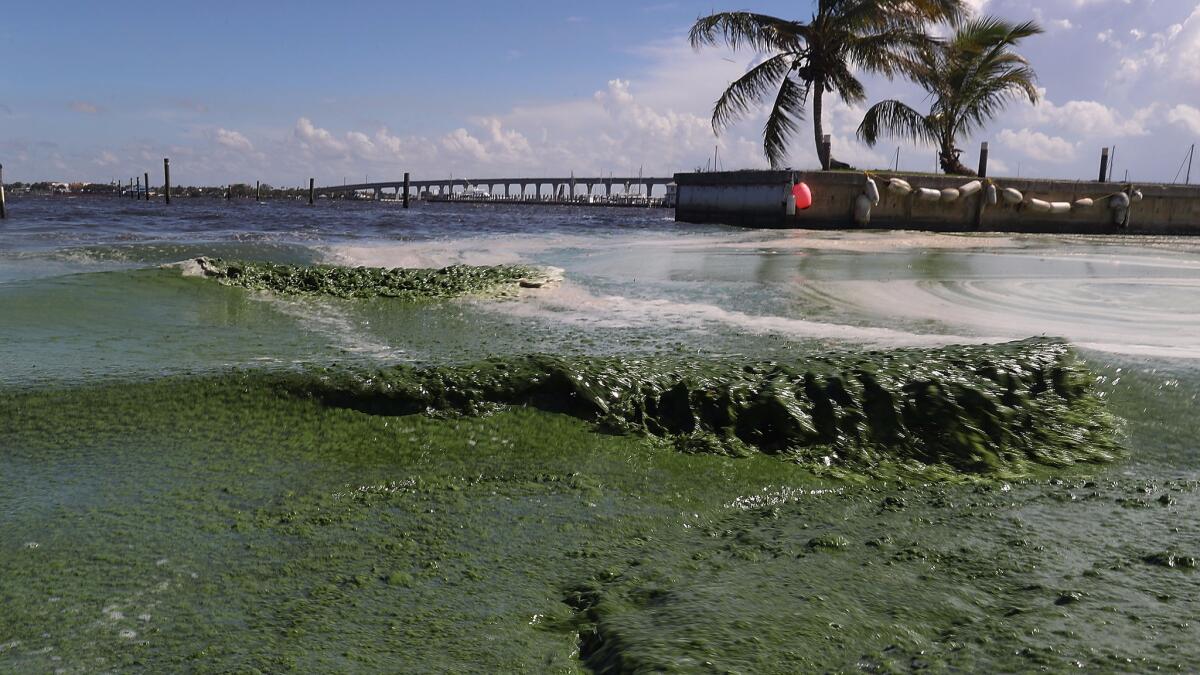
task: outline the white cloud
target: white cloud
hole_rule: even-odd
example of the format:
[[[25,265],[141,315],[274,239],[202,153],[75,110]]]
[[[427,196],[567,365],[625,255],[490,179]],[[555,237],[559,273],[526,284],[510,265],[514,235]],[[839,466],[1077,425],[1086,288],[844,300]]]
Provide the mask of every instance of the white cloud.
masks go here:
[[[965,4],[970,8],[970,10],[976,14],[981,14],[988,3],[989,0],[965,0]]]
[[[483,143],[464,128],[459,128],[441,138],[441,146],[450,153],[467,157],[479,163],[486,163],[489,159],[489,154]]]
[[[293,136],[300,144],[303,149],[314,154],[327,156],[336,155],[346,155],[347,145],[334,137],[329,131],[315,126],[308,118],[303,117],[298,120],[294,129]]]
[[[1045,97],[1045,89],[1041,89],[1041,101],[1035,106],[1030,106],[1022,117],[1028,125],[1047,125],[1055,127],[1074,136],[1087,136],[1110,137],[1143,136],[1150,133],[1150,123],[1159,108],[1155,103],[1135,110],[1127,115],[1098,101],[1084,100],[1072,100],[1059,105]]]
[[[356,131],[351,131],[346,134],[346,143],[349,150],[353,155],[361,157],[370,157],[375,155],[377,148],[369,136],[364,133]]]
[[[1189,105],[1181,104],[1169,110],[1167,114],[1167,120],[1172,123],[1177,124],[1185,128],[1194,134],[1200,135],[1200,109]]]
[[[1151,72],[1166,78],[1191,83],[1200,83],[1200,4],[1197,5],[1188,17],[1179,23],[1173,24],[1158,32],[1148,35],[1136,28],[1129,32],[1140,43],[1144,38],[1151,44],[1141,50],[1125,56],[1120,61],[1119,80],[1131,80],[1147,72]]]
[[[222,128],[218,128],[214,133],[213,137],[216,143],[228,149],[244,152],[251,152],[255,149],[249,139],[239,132]]]
[[[74,101],[69,104],[70,109],[73,111],[85,114],[96,114],[102,111],[101,106],[85,101]]]
[[[1052,163],[1066,163],[1074,160],[1076,153],[1075,144],[1061,137],[1048,135],[1044,133],[1026,128],[1017,131],[1006,129],[1002,130],[997,137],[998,141],[1007,149],[1015,151],[1036,160]]]
[[[1051,32],[1058,31],[1068,30],[1075,27],[1069,19],[1046,19],[1042,7],[1034,7],[1032,11],[1034,20]]]

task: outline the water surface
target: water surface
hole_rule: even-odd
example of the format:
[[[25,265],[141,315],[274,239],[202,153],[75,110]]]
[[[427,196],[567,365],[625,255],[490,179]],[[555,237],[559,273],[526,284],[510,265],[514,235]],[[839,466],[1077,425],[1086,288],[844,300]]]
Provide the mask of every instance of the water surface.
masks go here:
[[[25,672],[136,670],[554,670],[663,668],[747,671],[950,669],[1188,670],[1199,658],[1200,533],[1195,406],[1200,386],[1200,243],[1187,238],[772,231],[678,224],[663,210],[436,204],[404,210],[388,203],[178,200],[169,207],[129,201],[21,198],[0,230],[0,533],[0,668]],[[452,364],[527,353],[800,361],[829,353],[1006,341],[1034,336],[1063,337],[1078,347],[1113,412],[1124,419],[1128,460],[1007,478],[888,479],[831,475],[781,457],[688,455],[652,438],[606,434],[575,418],[534,410],[509,410],[482,417],[378,416],[283,394],[266,375],[300,369]],[[269,294],[228,287],[161,266],[201,255],[282,263],[390,267],[525,264],[562,268],[564,282],[509,298],[470,298],[432,303]]]

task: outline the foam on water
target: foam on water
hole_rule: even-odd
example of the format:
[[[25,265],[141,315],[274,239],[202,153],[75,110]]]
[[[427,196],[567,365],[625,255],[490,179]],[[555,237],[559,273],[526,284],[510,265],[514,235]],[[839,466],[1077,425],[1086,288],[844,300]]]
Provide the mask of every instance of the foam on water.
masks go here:
[[[790,338],[827,339],[853,343],[896,347],[905,346],[937,346],[951,344],[970,344],[1005,341],[1005,337],[974,335],[916,333],[884,327],[860,326],[773,315],[755,315],[709,303],[680,301],[662,298],[641,299],[616,295],[597,295],[580,285],[567,282],[550,292],[530,297],[523,303],[490,303],[487,307],[513,316],[561,322],[581,327],[620,328],[658,327],[663,329],[705,332],[712,329],[732,330],[748,334],[785,336]]]
[[[490,234],[413,242],[324,246],[324,258],[343,265],[435,267],[452,264],[551,263],[566,267],[570,283],[521,303],[491,304],[493,310],[520,317],[587,327],[741,331],[750,334],[833,340],[885,347],[987,342],[1039,335],[1063,336],[1088,349],[1126,355],[1200,359],[1200,305],[1194,301],[1200,280],[1200,260],[1192,246],[1169,247],[1170,242],[1057,238],[987,234],[949,234],[914,232],[793,232],[733,230],[720,232],[684,231],[668,237],[659,232],[606,232],[595,237],[572,234]],[[797,297],[814,312],[801,307],[793,315],[768,307],[746,308],[737,296],[714,297],[700,284],[663,284],[690,263],[678,254],[731,255],[762,254],[804,257],[831,255],[920,255],[924,250],[952,257],[956,265],[944,276],[905,267],[912,278],[824,279],[807,271],[785,284],[765,285],[758,297],[782,294]],[[628,277],[602,287],[573,268],[611,277],[613,267],[595,263],[632,250],[669,266],[620,269]],[[882,263],[863,270],[883,269]]]
[[[938,322],[972,335],[983,334],[1013,338],[1035,335],[1052,335],[1066,338],[1085,348],[1119,354],[1200,359],[1200,308],[1194,300],[1200,290],[1200,278],[1055,279],[919,280],[861,281],[814,283],[811,290],[825,300],[839,303],[843,310],[889,322]]]
[[[356,321],[349,313],[345,301],[305,297],[286,297],[270,293],[253,293],[252,298],[269,304],[272,308],[296,319],[304,328],[318,333],[327,339],[330,345],[347,353],[383,362],[393,362],[405,360],[405,351],[390,345],[371,336],[366,325],[370,321]]]
[[[387,268],[439,268],[460,264],[482,266],[526,263],[545,252],[571,248],[597,247],[601,242],[596,239],[569,235],[490,235],[398,243],[383,242],[371,243],[341,243],[322,246],[318,248],[325,263],[353,267],[359,266]]]
[[[677,251],[719,249],[734,251],[833,251],[863,253],[916,250],[961,250],[1017,247],[1022,243],[1013,237],[997,235],[962,235],[916,232],[825,232],[797,231],[781,237],[777,231],[737,230],[718,232],[680,232],[666,237],[657,232],[632,232],[615,235],[601,230],[594,235],[552,233],[540,234],[491,234],[401,242],[339,243],[319,247],[325,262],[346,266],[391,267],[442,267],[455,264],[489,265],[527,262],[549,252],[569,250],[596,252],[638,247]]]

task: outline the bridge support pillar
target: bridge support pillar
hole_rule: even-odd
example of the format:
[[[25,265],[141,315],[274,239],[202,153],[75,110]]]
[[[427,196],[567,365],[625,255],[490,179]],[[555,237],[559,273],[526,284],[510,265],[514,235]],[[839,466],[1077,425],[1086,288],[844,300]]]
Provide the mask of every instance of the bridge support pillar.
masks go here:
[[[587,194],[590,198],[593,192],[594,184],[592,183],[587,183],[586,186],[587,190]]]
[[[382,188],[374,188],[374,198],[377,202],[382,200]]]
[[[509,183],[505,183],[504,186],[504,195],[506,199],[511,197],[509,196],[511,196],[510,190],[511,186]]]
[[[611,197],[612,193],[612,185],[611,181],[605,181],[605,193],[606,197]]]
[[[648,182],[645,184],[646,190],[646,196],[647,198],[651,197],[653,189],[654,184]]]

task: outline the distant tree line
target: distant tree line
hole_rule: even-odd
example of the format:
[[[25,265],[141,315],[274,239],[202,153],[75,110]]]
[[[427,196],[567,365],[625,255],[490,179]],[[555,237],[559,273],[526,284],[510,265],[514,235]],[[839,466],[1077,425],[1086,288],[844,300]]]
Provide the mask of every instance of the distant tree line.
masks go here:
[[[226,186],[172,186],[171,193],[173,197],[203,197],[244,199],[256,197],[255,184],[239,183]],[[69,194],[104,195],[128,195],[130,190],[137,191],[136,183],[132,189],[127,183],[118,185],[111,183],[69,183],[68,188]],[[14,195],[25,193],[43,195],[59,193],[64,183],[60,182],[41,181],[28,183],[18,181],[5,184],[5,190]],[[259,187],[258,192],[263,199],[292,199],[307,198],[307,187],[280,188],[264,183]],[[150,186],[151,195],[161,194],[161,186]]]

